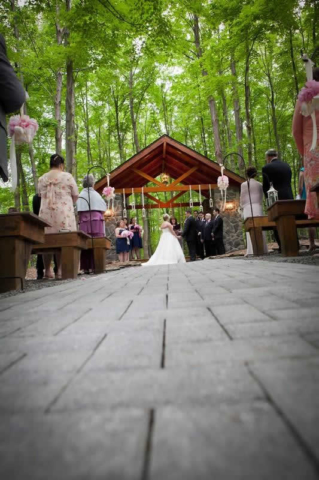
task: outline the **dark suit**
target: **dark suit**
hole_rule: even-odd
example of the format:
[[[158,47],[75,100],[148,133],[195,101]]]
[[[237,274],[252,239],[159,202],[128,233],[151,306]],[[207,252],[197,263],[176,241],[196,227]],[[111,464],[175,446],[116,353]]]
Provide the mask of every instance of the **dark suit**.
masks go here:
[[[6,53],[6,47],[4,38],[0,33],[0,177],[6,182],[8,179],[7,156],[7,137],[6,114],[12,113],[20,109],[25,100],[25,92],[13,69],[8,60]]]
[[[291,186],[291,182],[292,174],[290,166],[286,163],[276,158],[262,168],[263,178],[263,191],[267,200],[267,192],[270,187],[270,181],[278,192],[278,196],[279,200],[283,200],[294,199],[293,194]],[[280,250],[281,246],[279,235],[277,231],[278,230],[274,230],[274,235]]]
[[[43,259],[42,255],[37,255],[36,270],[37,268],[37,279],[42,279],[43,277],[44,266]],[[40,209],[41,205],[41,197],[37,194],[35,194],[32,201],[33,213],[38,216],[39,216]],[[56,275],[57,271],[57,266],[56,257],[54,254],[54,272]]]
[[[213,223],[212,233],[213,243],[213,254],[216,255],[222,255],[225,253],[225,249],[223,241],[223,220],[222,218],[219,214],[218,216],[214,218]]]
[[[191,216],[186,219],[184,226],[184,229],[182,233],[182,237],[186,240],[188,247],[191,261],[196,261],[196,236],[197,238],[196,223],[194,217]]]
[[[204,231],[205,221],[198,218],[195,220],[196,226],[197,235],[196,240],[196,253],[200,258],[204,259],[204,244],[202,240],[204,240]]]
[[[205,248],[206,257],[208,257],[212,255],[212,238],[211,234],[213,226],[213,221],[206,222],[206,220],[204,224],[204,229],[203,236]]]

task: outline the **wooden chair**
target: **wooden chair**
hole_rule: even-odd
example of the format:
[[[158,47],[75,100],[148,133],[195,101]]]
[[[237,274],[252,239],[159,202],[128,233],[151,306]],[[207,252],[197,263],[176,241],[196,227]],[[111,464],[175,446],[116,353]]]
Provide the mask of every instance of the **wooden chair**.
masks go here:
[[[45,234],[44,245],[33,245],[32,249],[32,253],[37,254],[43,254],[61,252],[62,258],[62,279],[73,279],[77,278],[81,250],[87,249],[87,243],[91,238],[90,236],[81,231],[74,231],[72,232],[64,232],[49,234]]]
[[[1,267],[0,276],[0,293],[20,288],[24,288],[26,273],[31,251],[34,244],[40,244],[45,242],[45,228],[51,225],[32,213],[22,212],[24,213],[12,213],[0,215],[0,263]],[[12,277],[10,278],[2,278],[4,277]]]

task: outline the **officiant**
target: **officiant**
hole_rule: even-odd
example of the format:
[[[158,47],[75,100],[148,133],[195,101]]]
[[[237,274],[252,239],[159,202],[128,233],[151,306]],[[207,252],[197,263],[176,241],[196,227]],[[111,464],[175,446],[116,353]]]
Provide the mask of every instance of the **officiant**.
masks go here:
[[[76,203],[77,211],[79,214],[79,230],[93,237],[105,237],[105,230],[104,213],[107,207],[105,202],[102,198],[99,193],[94,190],[94,176],[91,174],[84,176],[83,183],[83,188]],[[82,250],[81,255],[81,262],[80,269],[87,273],[94,270],[94,258],[92,249]]]

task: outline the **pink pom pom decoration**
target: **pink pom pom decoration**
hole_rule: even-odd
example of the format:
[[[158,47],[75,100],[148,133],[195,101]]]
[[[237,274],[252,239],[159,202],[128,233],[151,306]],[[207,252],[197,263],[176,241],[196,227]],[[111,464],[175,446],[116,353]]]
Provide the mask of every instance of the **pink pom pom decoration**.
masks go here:
[[[318,95],[319,95],[319,82],[315,81],[316,80],[313,80],[306,82],[306,86],[301,90],[298,96],[298,98],[301,103],[306,102],[306,103],[311,102],[314,97]]]
[[[223,176],[219,176],[217,180],[217,184],[219,188],[219,189],[224,190],[228,188],[229,184],[229,180],[227,176],[225,175],[221,175]]]
[[[19,144],[26,143],[30,144],[32,141],[39,127],[37,122],[35,119],[31,119],[28,115],[17,115],[10,118],[9,123],[9,136],[12,137],[15,135],[15,143]]]
[[[114,187],[112,187],[108,186],[103,189],[102,193],[108,201],[114,198],[115,197],[114,190],[115,190]]]

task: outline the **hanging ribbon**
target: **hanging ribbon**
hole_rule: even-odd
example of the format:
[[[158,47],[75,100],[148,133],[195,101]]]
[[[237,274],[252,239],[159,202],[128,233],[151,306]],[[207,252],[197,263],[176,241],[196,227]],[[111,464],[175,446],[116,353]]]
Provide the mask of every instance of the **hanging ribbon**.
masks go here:
[[[123,187],[123,210],[122,215],[125,219],[127,217],[126,202],[125,190]]]
[[[199,185],[199,204],[200,202],[199,211],[202,212],[203,212],[202,200],[201,193],[201,185]]]
[[[134,188],[132,188],[132,198],[131,209],[134,210],[135,210],[135,201]]]
[[[193,208],[193,204],[192,195],[191,185],[189,185],[189,196],[190,194],[189,204],[190,208]]]
[[[209,184],[209,197],[210,195],[209,202],[209,207],[212,208],[213,208],[213,202],[211,188],[211,184]]]
[[[145,218],[146,216],[146,211],[144,207],[144,187],[142,187],[142,218]]]

